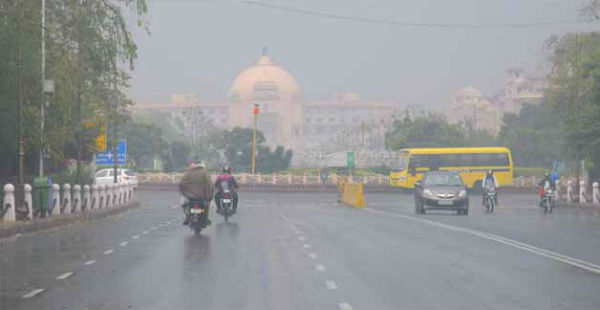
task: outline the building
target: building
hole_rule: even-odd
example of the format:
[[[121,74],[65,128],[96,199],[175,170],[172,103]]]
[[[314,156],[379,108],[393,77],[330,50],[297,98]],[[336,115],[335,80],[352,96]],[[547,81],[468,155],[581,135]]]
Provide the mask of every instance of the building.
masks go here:
[[[449,122],[453,123],[460,124],[464,127],[482,131],[486,131],[494,135],[498,133],[500,128],[500,110],[484,97],[480,91],[472,87],[466,87],[456,92],[451,98],[451,103],[447,114]]]
[[[252,112],[256,104],[260,110],[257,121],[259,130],[264,134],[267,144],[272,147],[281,146],[294,151],[293,166],[318,166],[323,154],[358,150],[383,151],[385,147],[385,134],[400,109],[397,103],[391,102],[361,100],[357,94],[336,94],[330,100],[308,101],[304,99],[300,85],[289,72],[277,64],[264,52],[256,63],[242,70],[233,80],[226,100],[213,102],[204,102],[195,94],[173,94],[171,102],[161,103],[137,103],[133,109],[135,114],[158,112],[168,112],[171,116],[182,120],[185,130],[193,141],[200,140],[203,131],[202,126],[210,122],[219,129],[230,129],[235,127],[252,128],[254,119]]]
[[[542,101],[544,91],[548,86],[547,79],[538,77],[528,78],[522,77],[522,69],[509,69],[506,74],[503,90],[490,98],[486,98],[481,92],[472,87],[466,87],[456,92],[450,99],[450,105],[446,114],[450,122],[462,124],[473,129],[486,131],[494,135],[498,134],[502,125],[502,117],[507,113],[518,114],[524,106],[530,104],[539,105]]]

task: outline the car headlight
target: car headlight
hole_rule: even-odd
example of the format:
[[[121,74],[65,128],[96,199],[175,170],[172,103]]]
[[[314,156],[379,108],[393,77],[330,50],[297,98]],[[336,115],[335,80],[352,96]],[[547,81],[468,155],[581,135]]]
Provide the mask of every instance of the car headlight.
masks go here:
[[[465,190],[461,190],[458,195],[458,197],[462,198],[467,196],[467,191]]]
[[[432,194],[431,190],[427,189],[424,189],[423,192],[424,196],[428,196],[429,197],[433,196],[433,192]]]

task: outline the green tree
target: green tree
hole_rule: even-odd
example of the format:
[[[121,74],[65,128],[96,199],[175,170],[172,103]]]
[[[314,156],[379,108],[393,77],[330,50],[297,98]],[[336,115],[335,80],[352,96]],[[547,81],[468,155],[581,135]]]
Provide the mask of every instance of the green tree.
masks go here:
[[[386,147],[390,150],[398,150],[403,148],[420,147],[447,147],[464,146],[466,142],[465,138],[458,125],[449,124],[442,115],[434,113],[430,113],[425,116],[420,116],[413,119],[406,117],[404,119],[395,121],[391,130],[386,133]]]
[[[125,127],[123,135],[127,141],[128,147],[128,154],[130,158],[134,160],[137,168],[147,168],[152,167],[154,158],[162,158],[166,157],[169,150],[169,146],[162,136],[162,130],[153,124],[148,123],[128,122]]]
[[[501,129],[498,139],[501,143],[511,149],[513,157],[514,163],[519,166],[536,167],[550,167],[553,160],[564,160],[564,151],[563,126],[560,118],[549,105],[544,103],[538,106],[534,105],[525,105],[518,115],[514,114],[506,114],[503,119],[504,124]]]
[[[552,65],[552,70],[549,77],[550,85],[546,95],[548,102],[564,123],[565,141],[565,153],[575,160],[586,159],[594,164],[596,168],[595,174],[600,175],[600,57],[600,33],[594,32],[587,33],[571,33],[561,36],[555,36],[548,40],[547,45],[549,52],[549,59]]]

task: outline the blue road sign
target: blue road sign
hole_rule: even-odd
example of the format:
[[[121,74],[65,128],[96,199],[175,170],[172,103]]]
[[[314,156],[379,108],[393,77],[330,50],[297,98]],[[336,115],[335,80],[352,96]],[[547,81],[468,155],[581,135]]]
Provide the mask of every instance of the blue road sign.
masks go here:
[[[114,164],[115,159],[116,157],[117,164],[122,165],[126,164],[127,151],[127,147],[126,140],[120,140],[117,144],[117,155],[113,154],[111,150],[107,150],[106,152],[96,154],[96,165],[107,165]]]

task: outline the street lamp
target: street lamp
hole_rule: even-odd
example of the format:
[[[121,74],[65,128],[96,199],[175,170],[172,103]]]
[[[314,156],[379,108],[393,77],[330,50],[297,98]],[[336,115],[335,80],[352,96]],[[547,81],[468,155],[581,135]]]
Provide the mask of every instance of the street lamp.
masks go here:
[[[45,108],[49,107],[50,102],[50,98],[51,98],[55,91],[55,85],[53,80],[44,79],[43,90],[44,98],[43,96],[43,101],[41,105],[41,126],[40,139],[39,162],[39,176],[43,178],[44,172],[44,158],[45,138],[44,140],[45,134]]]

